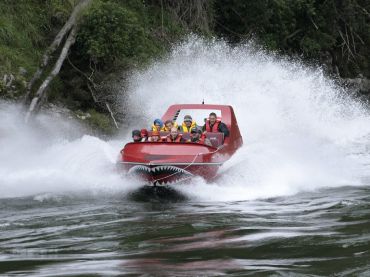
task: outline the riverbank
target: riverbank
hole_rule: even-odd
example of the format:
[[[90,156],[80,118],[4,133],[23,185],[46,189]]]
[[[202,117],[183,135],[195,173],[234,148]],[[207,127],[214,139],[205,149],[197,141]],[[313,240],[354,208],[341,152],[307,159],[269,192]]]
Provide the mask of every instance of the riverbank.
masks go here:
[[[44,102],[67,108],[73,112],[77,118],[81,118],[91,126],[107,134],[113,134],[124,120],[126,115],[125,108],[118,99],[124,95],[131,72],[143,69],[148,65],[164,57],[170,52],[173,45],[180,42],[190,34],[197,34],[201,37],[223,39],[232,45],[251,40],[264,49],[280,55],[297,57],[311,64],[322,65],[328,75],[333,75],[343,86],[347,86],[364,100],[368,101],[370,94],[368,59],[370,52],[366,47],[370,42],[370,24],[366,19],[370,4],[362,3],[343,4],[327,3],[323,5],[316,1],[296,5],[293,1],[285,0],[278,5],[274,2],[269,4],[235,0],[225,4],[218,0],[210,1],[148,1],[133,0],[124,2],[112,0],[105,1],[95,0],[79,17],[77,38],[59,73],[50,84]],[[25,3],[21,1],[2,1],[0,5],[0,20],[2,24],[0,30],[0,98],[22,101],[28,84],[39,65],[46,50],[71,13],[78,1],[29,1]],[[46,77],[46,72],[32,90],[34,94],[42,79]],[[55,54],[51,59],[54,63],[59,55]],[[343,33],[351,39],[343,39]],[[120,82],[119,90],[114,86]],[[356,19],[349,16],[356,13]]]

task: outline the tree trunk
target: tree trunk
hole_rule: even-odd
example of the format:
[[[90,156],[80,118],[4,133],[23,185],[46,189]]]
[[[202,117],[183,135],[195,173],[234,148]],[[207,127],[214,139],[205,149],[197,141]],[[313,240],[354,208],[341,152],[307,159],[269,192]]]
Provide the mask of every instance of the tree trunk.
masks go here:
[[[49,62],[52,55],[59,47],[64,38],[76,23],[79,15],[80,11],[86,7],[92,0],[81,0],[75,7],[72,12],[69,18],[62,28],[58,33],[51,44],[47,49],[43,56],[40,66],[35,73],[29,82],[26,88],[26,93],[24,99],[24,104],[28,103],[32,90],[33,86],[37,80],[39,80]]]
[[[39,107],[42,99],[49,84],[60,71],[61,68],[68,54],[68,51],[75,41],[77,30],[76,32],[76,27],[73,27],[69,34],[69,35],[64,45],[60,55],[54,66],[53,70],[51,72],[41,85],[32,100],[26,115],[25,119],[26,123],[28,122],[30,117]]]
[[[118,128],[119,130],[119,127],[114,115],[113,111],[111,109],[109,104],[107,103],[109,102],[105,102],[106,107],[109,112],[112,119],[117,130]]]

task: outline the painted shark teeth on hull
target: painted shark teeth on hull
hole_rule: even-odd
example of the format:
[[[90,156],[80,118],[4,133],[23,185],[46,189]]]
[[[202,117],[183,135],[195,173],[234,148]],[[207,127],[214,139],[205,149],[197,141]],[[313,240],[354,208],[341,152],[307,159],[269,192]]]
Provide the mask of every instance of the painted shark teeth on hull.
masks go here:
[[[151,168],[147,166],[137,165],[132,167],[131,167],[128,172],[129,173],[134,173],[137,171],[143,171],[156,173],[157,172],[167,171],[171,171],[183,173],[187,175],[191,175],[192,176],[193,174],[181,168],[174,166],[156,166]]]
[[[136,166],[131,167],[128,172],[129,174],[136,173],[139,171],[150,172],[150,168],[145,166],[140,165],[136,165]]]
[[[172,185],[183,181],[187,180],[193,176],[193,174],[186,170],[175,166],[169,165],[160,165],[149,167],[151,166],[139,165],[135,165],[129,169],[128,174],[146,175],[150,175],[154,180],[149,182],[151,185],[160,186]],[[160,179],[155,180],[157,175]]]

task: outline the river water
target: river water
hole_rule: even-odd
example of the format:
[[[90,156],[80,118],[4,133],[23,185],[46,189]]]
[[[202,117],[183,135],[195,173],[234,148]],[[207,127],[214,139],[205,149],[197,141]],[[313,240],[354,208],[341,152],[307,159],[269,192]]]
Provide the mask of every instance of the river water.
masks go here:
[[[91,135],[73,119],[51,112],[41,113],[32,124],[24,127],[20,108],[16,104],[0,103],[0,275],[9,276],[240,276],[370,276],[370,118],[368,108],[350,97],[318,68],[305,66],[301,62],[267,54],[250,44],[232,48],[221,42],[208,43],[196,38],[177,46],[167,58],[156,62],[145,70],[133,73],[124,101],[129,127],[114,139],[106,140]],[[229,104],[234,107],[244,140],[244,145],[233,158],[223,165],[216,180],[208,183],[197,177],[189,183],[176,185],[173,190],[145,190],[138,181],[129,179],[116,170],[115,163],[120,149],[129,139],[129,130],[135,126],[148,126],[153,118],[160,117],[169,105],[175,103],[200,103],[204,98],[207,103]]]
[[[225,274],[232,276],[268,276],[273,273],[277,276],[297,275],[324,276],[335,274],[339,276],[368,276],[370,272],[370,189],[343,187],[339,189],[323,189],[314,193],[302,193],[289,197],[279,197],[260,200],[242,201],[203,202],[190,199],[184,200],[173,194],[165,200],[152,196],[149,200],[146,193],[129,197],[125,195],[86,195],[82,194],[5,199],[0,201],[1,213],[1,249],[0,272],[18,274],[26,276],[84,276],[95,275],[120,276],[126,274],[132,276],[217,276]]]

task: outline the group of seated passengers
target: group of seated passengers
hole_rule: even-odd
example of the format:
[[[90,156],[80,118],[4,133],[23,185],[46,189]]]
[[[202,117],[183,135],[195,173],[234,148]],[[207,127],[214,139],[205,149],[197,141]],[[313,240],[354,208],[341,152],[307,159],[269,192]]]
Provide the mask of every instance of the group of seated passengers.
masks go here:
[[[171,120],[167,120],[164,124],[159,118],[155,120],[152,126],[152,131],[151,136],[148,135],[148,131],[146,129],[138,130],[134,130],[132,133],[133,142],[190,142],[204,144],[210,146],[212,146],[211,142],[206,136],[207,133],[216,132],[220,132],[224,134],[224,138],[229,136],[229,131],[226,125],[217,119],[217,115],[213,112],[209,114],[209,116],[202,128],[195,122],[190,115],[186,115],[181,126],[180,126],[175,122]],[[190,133],[190,139],[186,140],[181,133]],[[166,137],[160,137],[160,132],[170,132]]]

